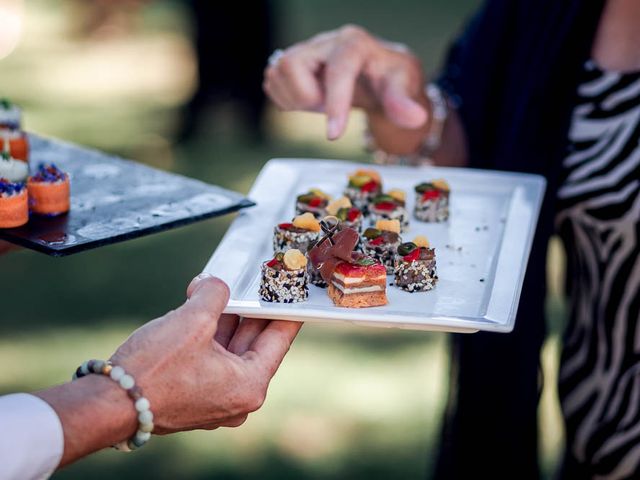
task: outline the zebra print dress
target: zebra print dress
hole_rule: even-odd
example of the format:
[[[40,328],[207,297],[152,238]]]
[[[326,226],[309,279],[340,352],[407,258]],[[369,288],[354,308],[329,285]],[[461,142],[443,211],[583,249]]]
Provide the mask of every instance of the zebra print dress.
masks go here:
[[[603,71],[589,61],[584,67],[584,78],[578,89],[579,100],[574,109],[569,136],[569,151],[562,165],[562,180],[558,193],[558,231],[565,245],[568,259],[567,282],[570,295],[570,318],[565,334],[559,381],[559,389],[567,436],[564,477],[570,479],[607,479],[640,478],[640,243],[638,239],[640,232],[640,72],[622,73]]]

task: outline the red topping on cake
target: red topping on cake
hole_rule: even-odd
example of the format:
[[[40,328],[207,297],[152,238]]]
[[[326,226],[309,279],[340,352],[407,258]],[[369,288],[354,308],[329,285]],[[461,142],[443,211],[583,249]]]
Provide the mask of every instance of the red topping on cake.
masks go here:
[[[271,260],[266,264],[266,265],[271,268],[275,267],[280,262],[275,258]]]
[[[381,245],[384,243],[384,239],[382,235],[368,242],[370,243],[368,244],[376,246]]]
[[[347,213],[347,219],[350,223],[354,221],[359,217],[361,213],[359,209],[354,207],[351,207]]]
[[[396,203],[389,201],[382,201],[384,202],[379,202],[374,205],[376,209],[387,211],[392,211],[397,207]]]
[[[429,190],[423,193],[422,198],[422,200],[429,200],[436,199],[440,197],[440,193],[439,191],[434,189],[435,190]]]
[[[362,192],[373,192],[377,190],[378,188],[378,184],[376,181],[372,180],[362,186],[361,189]]]
[[[411,252],[403,257],[403,260],[407,262],[411,262],[416,261],[420,259],[421,252],[421,248],[416,248]]]
[[[279,228],[284,230],[288,230],[294,227],[292,223],[281,223],[277,225]]]
[[[309,206],[312,207],[318,207],[322,205],[323,201],[323,199],[319,197],[313,197],[308,203]]]
[[[386,275],[386,268],[382,264],[378,263],[371,265],[360,265],[352,263],[342,262],[335,267],[334,272],[349,277],[355,277],[368,276],[375,277],[383,275]]]

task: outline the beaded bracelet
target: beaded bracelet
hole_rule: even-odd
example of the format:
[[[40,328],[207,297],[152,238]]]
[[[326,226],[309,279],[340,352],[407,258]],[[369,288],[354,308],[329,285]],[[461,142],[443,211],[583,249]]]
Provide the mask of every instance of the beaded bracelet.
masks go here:
[[[123,368],[119,366],[113,366],[110,361],[97,360],[93,359],[84,362],[76,371],[73,376],[72,380],[83,377],[90,374],[99,374],[107,376],[125,390],[134,403],[139,424],[136,434],[131,438],[112,446],[121,451],[129,452],[137,449],[141,447],[150,439],[151,433],[154,427],[153,421],[154,417],[150,409],[150,403],[148,399],[143,396],[141,388],[137,386],[133,377],[125,372]]]

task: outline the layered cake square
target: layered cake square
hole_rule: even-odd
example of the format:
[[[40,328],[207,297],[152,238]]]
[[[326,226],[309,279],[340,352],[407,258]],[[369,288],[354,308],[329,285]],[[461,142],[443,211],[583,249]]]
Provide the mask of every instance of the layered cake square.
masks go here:
[[[328,288],[328,294],[336,306],[351,308],[359,308],[387,305],[386,288],[386,269],[382,264],[370,257],[363,256],[351,262],[340,262],[335,266]]]

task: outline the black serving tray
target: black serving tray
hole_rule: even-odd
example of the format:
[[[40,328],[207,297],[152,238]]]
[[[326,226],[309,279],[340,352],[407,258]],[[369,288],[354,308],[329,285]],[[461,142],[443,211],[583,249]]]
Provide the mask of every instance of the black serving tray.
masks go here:
[[[0,239],[53,256],[64,256],[170,229],[253,206],[253,202],[238,193],[183,176],[159,170],[142,164],[62,141],[29,134],[30,150],[30,162],[32,171],[40,162],[53,162],[61,169],[69,173],[71,184],[71,208],[69,213],[58,217],[45,217],[31,216],[29,223],[22,227],[10,229],[0,229]]]

